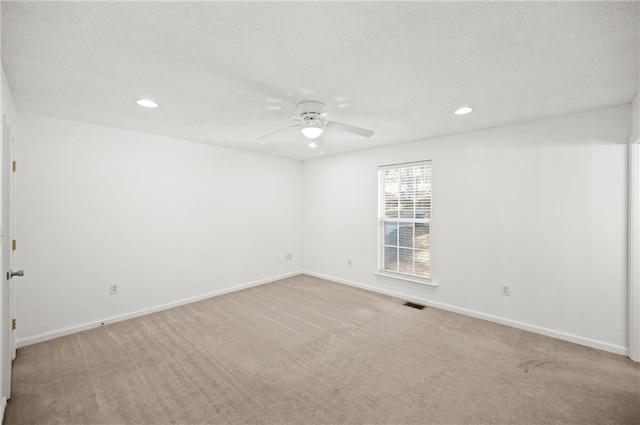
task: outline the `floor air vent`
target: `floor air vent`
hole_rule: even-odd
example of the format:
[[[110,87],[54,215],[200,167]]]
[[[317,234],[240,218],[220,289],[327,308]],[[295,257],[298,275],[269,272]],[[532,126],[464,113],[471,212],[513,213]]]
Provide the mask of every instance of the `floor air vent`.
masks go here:
[[[423,305],[417,304],[410,302],[406,302],[402,305],[407,306],[416,309],[421,310],[425,308],[425,306]]]

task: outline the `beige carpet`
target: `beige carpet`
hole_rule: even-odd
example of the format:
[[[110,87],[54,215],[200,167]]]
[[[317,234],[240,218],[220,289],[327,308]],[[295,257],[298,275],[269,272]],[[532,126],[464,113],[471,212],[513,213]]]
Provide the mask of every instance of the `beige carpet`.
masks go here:
[[[14,365],[13,395],[6,410],[5,424],[434,424],[640,424],[640,366],[627,358],[431,308],[417,310],[401,305],[403,301],[305,276],[300,276],[20,349]]]

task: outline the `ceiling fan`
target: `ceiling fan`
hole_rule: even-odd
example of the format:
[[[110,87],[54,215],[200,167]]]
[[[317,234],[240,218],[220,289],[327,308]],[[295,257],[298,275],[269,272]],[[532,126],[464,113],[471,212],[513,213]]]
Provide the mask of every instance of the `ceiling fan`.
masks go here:
[[[326,105],[318,101],[302,101],[297,106],[297,111],[300,118],[293,118],[301,123],[295,125],[286,127],[264,135],[257,138],[260,140],[270,137],[280,132],[293,128],[300,128],[301,133],[306,137],[310,139],[315,139],[321,135],[326,128],[330,128],[358,135],[367,138],[373,136],[374,132],[370,130],[332,121],[328,121],[324,119],[326,112]]]

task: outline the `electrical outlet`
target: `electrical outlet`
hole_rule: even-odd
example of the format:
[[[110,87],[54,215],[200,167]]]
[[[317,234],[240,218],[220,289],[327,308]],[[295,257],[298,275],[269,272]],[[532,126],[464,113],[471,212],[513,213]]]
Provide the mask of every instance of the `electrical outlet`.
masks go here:
[[[292,253],[289,253],[285,254],[285,261],[289,261],[292,260]]]
[[[347,264],[350,268],[352,265],[352,261],[349,257],[349,259],[347,259]]]
[[[114,295],[119,293],[118,292],[119,289],[117,284],[110,284],[109,287],[109,291],[110,295]]]
[[[502,285],[502,295],[506,296],[510,296],[510,287],[506,285]]]

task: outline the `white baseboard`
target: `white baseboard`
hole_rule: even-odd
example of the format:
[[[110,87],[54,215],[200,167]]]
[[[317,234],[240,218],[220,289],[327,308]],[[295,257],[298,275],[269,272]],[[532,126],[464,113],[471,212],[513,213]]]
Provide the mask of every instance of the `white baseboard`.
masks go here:
[[[183,305],[226,294],[261,285],[301,274],[301,270],[250,282],[219,290],[204,294],[136,311],[106,318],[79,325],[44,333],[38,335],[17,340],[15,345],[19,348],[53,339],[109,324],[118,322],[150,314]]]
[[[383,294],[428,306],[488,321],[543,335],[589,347],[621,355],[628,356],[628,351],[627,347],[620,346],[555,330],[479,312],[447,304],[432,301],[424,298],[416,297],[355,282],[309,271],[303,271],[302,273],[308,275],[374,292]]]
[[[405,294],[339,278],[309,271],[297,271],[289,273],[258,280],[196,296],[144,309],[83,324],[17,340],[15,344],[18,348],[49,340],[109,324],[142,316],[183,305],[218,296],[302,274],[312,276],[374,292],[379,293],[460,314],[516,328],[605,351],[626,356],[628,355],[628,348],[547,328],[537,326],[459,307]],[[2,411],[6,404],[6,400],[0,400]]]

